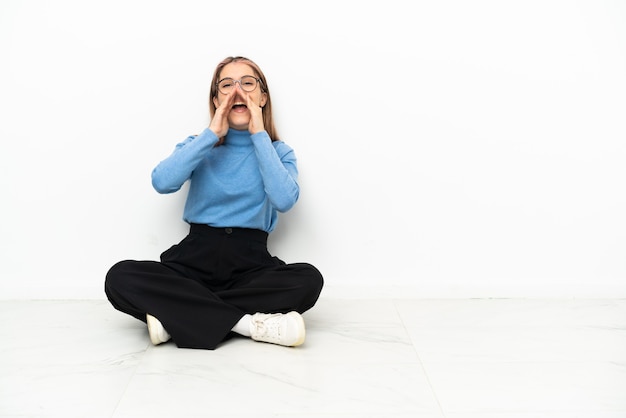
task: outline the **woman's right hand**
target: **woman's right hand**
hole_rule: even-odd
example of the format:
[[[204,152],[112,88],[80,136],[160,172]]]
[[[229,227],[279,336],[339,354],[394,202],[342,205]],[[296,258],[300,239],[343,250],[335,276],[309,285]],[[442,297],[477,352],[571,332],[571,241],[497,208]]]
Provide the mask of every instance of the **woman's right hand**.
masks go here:
[[[228,116],[234,102],[237,89],[233,89],[222,101],[216,109],[215,113],[209,125],[209,129],[213,131],[218,138],[224,137],[227,133],[229,128]]]

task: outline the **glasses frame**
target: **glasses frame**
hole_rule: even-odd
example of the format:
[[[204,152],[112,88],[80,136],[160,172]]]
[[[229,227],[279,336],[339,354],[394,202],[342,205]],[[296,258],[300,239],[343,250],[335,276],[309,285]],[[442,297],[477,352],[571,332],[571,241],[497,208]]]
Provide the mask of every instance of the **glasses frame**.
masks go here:
[[[238,82],[242,90],[248,93],[252,92],[256,90],[258,86],[262,84],[260,78],[250,75],[246,75],[241,78],[242,79],[236,80],[230,77],[227,77],[220,80],[215,84],[216,88],[220,93],[225,94],[225,95],[230,93],[230,91],[225,93],[220,89],[220,85],[223,81],[227,80],[231,80],[233,83],[233,85]],[[255,87],[251,90],[247,90],[243,87],[242,80],[244,78],[251,78],[255,80],[256,82]]]

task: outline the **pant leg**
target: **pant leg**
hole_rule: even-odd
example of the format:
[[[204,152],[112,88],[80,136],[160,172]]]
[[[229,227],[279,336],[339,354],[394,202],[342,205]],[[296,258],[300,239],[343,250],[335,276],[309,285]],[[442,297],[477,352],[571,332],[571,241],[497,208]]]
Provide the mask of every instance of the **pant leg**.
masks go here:
[[[268,253],[266,245],[267,232],[234,228],[212,228],[205,225],[192,224],[190,234],[182,241],[161,254],[161,262],[127,260],[114,265],[107,274],[105,286],[106,294],[115,308],[144,321],[147,312],[159,319],[179,347],[213,349],[229,335],[232,328],[245,313],[263,312],[267,313],[295,311],[303,312],[313,306],[320,294],[323,283],[322,276],[316,268],[307,263],[287,264]]]
[[[232,328],[244,313],[238,308],[223,301],[208,288],[194,279],[185,277],[175,270],[159,262],[126,260],[115,264],[107,274],[105,282],[105,292],[112,305],[119,310],[145,322],[145,314],[149,313],[159,319],[178,347],[188,348],[215,349],[226,337]]]
[[[283,313],[294,311],[302,313],[310,309],[317,302],[324,283],[321,273],[311,264],[303,263],[286,264],[276,258],[276,265],[263,268],[233,279],[232,286],[228,289],[215,292],[224,302],[237,307],[246,313],[252,314],[257,312],[268,313]]]

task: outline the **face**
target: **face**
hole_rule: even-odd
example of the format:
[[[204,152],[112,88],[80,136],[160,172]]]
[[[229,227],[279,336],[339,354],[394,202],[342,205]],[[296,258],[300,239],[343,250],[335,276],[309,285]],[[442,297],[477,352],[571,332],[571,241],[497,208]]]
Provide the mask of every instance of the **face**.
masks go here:
[[[259,82],[254,91],[250,92],[243,91],[240,87],[238,83],[235,83],[235,95],[233,104],[228,114],[228,121],[231,128],[239,130],[247,130],[250,120],[250,112],[246,105],[245,95],[249,96],[253,102],[257,104],[261,107],[265,105],[267,93],[263,93]],[[218,78],[218,81],[227,78],[231,78],[236,81],[240,80],[245,76],[252,76],[256,78],[254,71],[249,65],[241,62],[233,62],[224,66]],[[213,99],[216,109],[229,96],[220,92],[218,88],[217,95]]]

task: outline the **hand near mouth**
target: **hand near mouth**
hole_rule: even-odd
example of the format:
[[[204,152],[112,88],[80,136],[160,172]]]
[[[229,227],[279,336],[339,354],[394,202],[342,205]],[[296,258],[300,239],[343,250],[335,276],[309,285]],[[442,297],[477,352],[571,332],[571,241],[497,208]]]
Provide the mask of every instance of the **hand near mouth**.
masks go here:
[[[209,129],[213,131],[218,138],[225,136],[228,132],[229,126],[228,116],[231,110],[236,98],[237,94],[237,89],[233,89],[220,104],[219,107],[216,108],[215,113],[209,125]]]
[[[262,108],[260,104],[255,103],[251,95],[243,91],[238,83],[233,90],[229,93],[216,109],[213,117],[210,123],[209,128],[220,138],[226,135],[231,124],[229,117],[235,117],[232,115],[238,115],[242,116],[247,114],[249,118],[247,127],[249,132],[253,134],[263,131],[265,129],[263,119]]]
[[[263,110],[261,106],[253,101],[249,94],[245,94],[246,105],[250,113],[250,119],[248,127],[248,131],[253,134],[263,131],[265,129],[264,126],[262,110]]]

